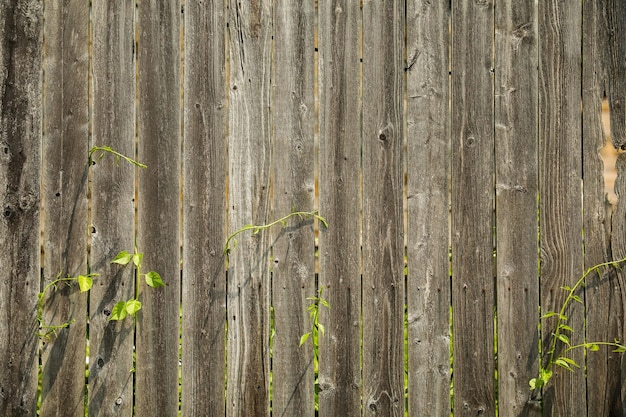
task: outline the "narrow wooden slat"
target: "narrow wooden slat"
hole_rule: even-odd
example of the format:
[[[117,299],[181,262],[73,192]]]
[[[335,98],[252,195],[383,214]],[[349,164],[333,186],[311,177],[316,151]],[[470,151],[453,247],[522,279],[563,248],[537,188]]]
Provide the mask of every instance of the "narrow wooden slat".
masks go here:
[[[584,200],[584,259],[586,268],[611,260],[615,254],[624,253],[619,243],[623,238],[618,236],[623,230],[623,209],[613,212],[605,190],[604,165],[599,151],[606,143],[608,133],[602,127],[602,101],[605,94],[609,94],[616,104],[624,102],[624,89],[620,94],[618,77],[624,77],[624,65],[621,59],[621,76],[610,54],[617,48],[626,46],[614,32],[623,29],[616,20],[616,12],[626,17],[624,13],[611,7],[615,2],[607,1],[583,2],[583,34],[582,113]],[[623,318],[624,314],[624,277],[615,270],[608,269],[587,277],[585,292],[586,314],[586,341],[603,341],[624,340]],[[623,415],[624,394],[622,390],[623,371],[621,364],[623,355],[615,353],[610,349],[604,348],[599,351],[589,353],[586,357],[588,416]],[[613,245],[613,237],[618,237]],[[623,183],[617,182],[620,189]]]
[[[362,175],[363,181],[363,293],[362,304],[363,318],[362,365],[363,385],[362,406],[364,415],[403,416],[405,408],[404,387],[404,312],[405,299],[403,266],[404,258],[403,229],[403,85],[404,7],[397,2],[370,1],[363,4],[363,167]]]
[[[0,218],[0,270],[3,277],[0,281],[0,357],[2,361],[2,371],[0,375],[0,415],[11,416],[35,416],[37,412],[37,381],[38,347],[36,311],[40,280],[40,237],[41,122],[42,112],[41,77],[43,18],[42,1],[11,0],[0,2],[0,183],[2,211]]]
[[[274,220],[294,211],[312,211],[314,207],[314,91],[314,2],[310,0],[295,3],[289,0],[280,0],[275,3],[274,14],[274,26],[273,89],[272,104],[274,125],[272,143],[273,149],[274,185],[272,211]],[[313,416],[315,411],[314,402],[314,381],[313,338],[299,348],[300,335],[312,330],[307,307],[310,301],[305,298],[315,295],[315,269],[314,260],[315,244],[312,219],[300,220],[296,218],[284,229],[274,228],[273,240],[272,285],[271,295],[274,317],[273,355],[272,360],[273,384],[272,414],[278,416]]]
[[[329,223],[329,229],[319,228],[319,284],[325,287],[324,295],[332,308],[320,310],[320,320],[326,331],[319,341],[319,416],[361,416],[360,323],[361,318],[360,231],[361,226],[360,217],[361,201],[360,182],[361,150],[360,55],[361,14],[358,2],[348,1],[326,2],[318,2],[319,96],[319,210]]]
[[[495,416],[494,310],[495,302],[493,268],[493,212],[494,202],[493,179],[494,175],[493,88],[493,1],[454,3],[452,9],[452,162],[452,224],[452,290],[454,414],[462,416]]]
[[[95,164],[91,168],[91,224],[89,230],[91,238],[90,267],[92,272],[99,274],[90,292],[89,313],[89,390],[88,407],[90,415],[100,415],[131,416],[133,411],[133,375],[130,371],[133,367],[134,325],[133,320],[129,318],[122,322],[109,321],[113,307],[118,301],[125,301],[135,296],[134,274],[131,266],[122,266],[109,263],[121,250],[132,251],[134,243],[134,220],[135,168],[123,160],[117,163],[113,155],[106,155],[100,160],[96,154]],[[92,25],[93,41],[92,60],[93,94],[92,121],[92,146],[109,146],[114,150],[130,157],[135,157],[135,64],[134,47],[135,41],[134,6],[133,2],[105,1],[95,1],[92,10]]]
[[[76,276],[87,273],[87,234],[88,134],[89,5],[83,1],[49,3],[45,9],[44,92],[43,202],[44,224],[43,232],[44,246],[44,286],[61,276]],[[78,283],[74,282],[69,285],[61,284],[56,292],[52,289],[46,292],[43,302],[43,318],[45,325],[58,325],[70,321],[71,327],[56,332],[43,340],[41,415],[85,416],[85,365],[87,314],[87,294],[80,293]]]
[[[408,269],[407,292],[408,316],[408,379],[409,414],[449,417],[451,408],[450,399],[450,324],[449,319],[450,301],[449,238],[448,210],[450,133],[449,44],[450,5],[445,2],[428,3],[422,0],[407,2],[407,112],[408,220],[407,241]]]
[[[539,365],[537,328],[539,295],[537,267],[538,254],[537,217],[538,167],[537,162],[537,47],[537,17],[534,3],[511,0],[496,7],[495,24],[495,150],[496,175],[495,179],[497,251],[497,323],[498,379],[499,415],[530,416],[540,415],[539,407],[530,397],[529,380],[538,375]]]
[[[271,50],[271,1],[241,2],[232,0],[229,4],[230,79],[229,114],[229,228],[230,234],[247,224],[265,224],[268,220],[270,197],[270,115],[269,111]],[[227,308],[228,312],[227,417],[269,415],[269,328],[270,307],[269,302],[268,233],[260,233],[252,236],[248,233],[237,236],[238,244],[231,252],[229,259]]]
[[[182,373],[182,412],[184,416],[210,415],[214,416],[223,415],[225,408],[225,352],[226,288],[225,261],[223,253],[226,229],[226,189],[227,161],[225,59],[225,3],[216,2],[207,7],[202,0],[185,0],[185,96],[183,158],[183,261],[182,300],[183,304]]]
[[[559,310],[566,296],[562,286],[573,285],[582,273],[582,231],[581,178],[582,171],[581,156],[581,116],[580,112],[581,58],[581,6],[577,3],[552,0],[539,3],[539,127],[540,175],[539,179],[540,199],[540,242],[541,258],[540,279],[541,309],[544,313],[551,310]],[[549,386],[544,389],[544,416],[586,415],[586,400],[584,372],[573,373],[557,367]],[[568,325],[574,329],[570,339],[573,344],[583,342],[583,307],[575,302],[566,314],[569,318]],[[546,350],[557,320],[553,317],[542,321],[542,342]],[[581,365],[585,359],[580,349],[570,357]]]
[[[138,158],[148,167],[138,173],[137,232],[137,244],[139,252],[143,253],[142,272],[157,271],[168,286],[150,289],[142,277],[138,277],[139,288],[138,293],[143,306],[137,317],[136,342],[136,366],[135,411],[137,415],[177,415],[179,407],[178,382],[180,307],[180,248],[179,244],[181,117],[180,104],[180,1],[171,1],[150,0],[139,2],[137,14],[138,37]]]

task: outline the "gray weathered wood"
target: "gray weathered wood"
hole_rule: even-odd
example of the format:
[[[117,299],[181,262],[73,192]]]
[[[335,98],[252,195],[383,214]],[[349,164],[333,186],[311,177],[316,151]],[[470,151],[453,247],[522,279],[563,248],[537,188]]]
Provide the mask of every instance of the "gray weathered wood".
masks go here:
[[[225,261],[223,253],[226,230],[226,202],[227,158],[225,59],[225,4],[217,1],[208,6],[199,0],[185,0],[185,94],[183,158],[183,268],[182,291],[183,312],[182,365],[182,414],[186,415],[224,415],[225,356],[226,284]]]
[[[157,271],[168,286],[151,289],[142,278],[138,277],[139,297],[144,306],[137,315],[136,344],[136,372],[135,405],[137,415],[177,415],[179,407],[178,382],[180,307],[180,248],[179,244],[180,190],[181,108],[180,85],[180,1],[168,1],[151,0],[139,2],[137,15],[138,37],[138,158],[149,167],[138,174],[137,229],[137,247],[143,255],[142,272]]]
[[[614,64],[621,61],[623,78],[623,59],[616,61],[610,55],[619,44],[626,46],[623,41],[616,42],[618,33],[624,27],[617,25],[613,1],[583,2],[583,49],[582,98],[583,172],[584,244],[585,268],[612,260],[613,256],[623,252],[623,214],[621,205],[614,214],[605,190],[604,167],[599,151],[605,144],[609,133],[604,130],[602,124],[602,101],[605,94],[610,95],[615,104],[624,103],[624,92],[616,89],[625,82],[619,81]],[[603,341],[624,340],[624,286],[623,275],[610,268],[587,277],[585,296],[586,310],[586,341]],[[610,349],[604,348],[599,351],[589,353],[586,357],[588,416],[624,415],[622,355],[615,353]],[[623,181],[617,180],[618,189],[623,187]],[[621,5],[615,9],[624,10]],[[612,117],[612,121],[621,119]],[[626,16],[622,11],[622,19]]]
[[[76,276],[87,273],[87,232],[88,219],[87,204],[88,164],[88,125],[89,99],[88,95],[89,43],[89,4],[79,0],[70,2],[50,2],[45,6],[44,24],[44,98],[43,119],[45,136],[43,142],[43,187],[42,208],[45,220],[43,230],[44,252],[43,286],[59,277]],[[85,385],[84,381],[87,327],[87,295],[79,291],[77,282],[68,285],[60,284],[57,291],[47,291],[43,303],[43,318],[45,325],[59,325],[69,321],[72,325],[43,339],[41,415],[84,416]]]
[[[229,108],[229,228],[230,234],[247,224],[265,224],[268,220],[270,197],[270,104],[271,26],[271,1],[240,2],[232,0],[230,4],[229,25],[230,57]],[[228,370],[226,415],[230,417],[257,416],[269,415],[269,319],[270,315],[269,294],[270,287],[268,262],[269,254],[267,233],[260,233],[253,236],[247,233],[239,236],[237,245],[231,252],[229,259],[228,282]]]
[[[450,301],[449,248],[449,170],[450,138],[449,43],[450,5],[446,2],[430,2],[419,0],[407,2],[407,168],[407,207],[408,211],[407,238],[408,271],[407,288],[408,330],[408,390],[410,415],[450,417],[450,325],[449,321]]]
[[[273,191],[272,218],[277,219],[293,211],[312,211],[314,207],[314,127],[315,121],[314,92],[314,1],[307,0],[296,3],[289,0],[275,2],[274,15],[274,49],[272,86],[273,134],[272,138],[273,154]],[[315,295],[315,242],[313,230],[313,220],[295,218],[289,222],[286,228],[274,228],[272,237],[273,250],[271,299],[274,310],[274,328],[272,365],[273,382],[272,414],[278,416],[314,416],[314,366],[312,338],[300,348],[299,341],[301,335],[312,329],[307,308],[310,301],[305,298]]]
[[[91,238],[90,267],[92,272],[99,274],[90,292],[89,315],[89,393],[88,406],[90,415],[117,416],[131,416],[133,412],[133,375],[129,370],[133,368],[134,324],[131,318],[121,322],[109,321],[113,307],[118,301],[125,301],[135,296],[135,285],[133,267],[109,263],[121,250],[132,251],[134,243],[135,167],[124,161],[117,163],[113,155],[106,155],[100,160],[96,154],[95,164],[91,168],[91,222],[89,233]],[[130,2],[108,1],[95,1],[92,10],[93,49],[92,54],[93,104],[92,111],[92,146],[107,146],[129,157],[135,157],[135,46],[134,4]]]
[[[37,381],[38,347],[36,310],[40,279],[40,228],[41,130],[42,104],[41,77],[43,16],[42,1],[12,0],[0,2],[0,183],[2,211],[0,218],[0,270],[3,277],[0,281],[0,357],[2,362],[0,376],[0,416],[35,416],[37,412]]]
[[[562,2],[553,0],[539,3],[539,133],[540,241],[541,260],[540,275],[541,311],[559,310],[566,296],[562,286],[573,285],[582,273],[582,233],[581,176],[582,172],[580,96],[581,74],[581,8],[577,2]],[[557,367],[550,384],[544,390],[543,403],[545,416],[586,415],[586,400],[584,372],[572,373]],[[574,302],[567,313],[573,332],[570,339],[573,344],[583,342],[583,307]],[[542,321],[542,345],[547,347],[557,320],[553,317]],[[585,359],[581,350],[573,353],[572,358],[581,365]]]
[[[452,195],[451,235],[452,239],[452,285],[454,413],[463,416],[495,416],[494,351],[494,313],[495,303],[493,267],[493,209],[494,205],[493,186],[494,169],[493,94],[493,1],[454,3],[452,10],[452,181],[451,187]]]
[[[497,4],[495,18],[495,153],[496,175],[495,179],[497,252],[498,381],[499,415],[522,416],[540,416],[539,406],[532,402],[528,380],[537,376],[539,367],[537,322],[539,297],[537,266],[538,255],[537,218],[538,167],[537,162],[537,58],[537,14],[533,3],[513,0]]]
[[[404,316],[405,295],[404,291],[403,196],[403,87],[404,5],[394,1],[385,2],[372,1],[363,3],[363,149],[362,153],[363,209],[362,245],[363,257],[363,286],[362,309],[363,314],[362,369],[363,386],[362,401],[363,415],[403,416],[405,407],[404,394]]]
[[[360,60],[361,13],[358,2],[348,1],[326,2],[318,2],[319,70],[319,210],[329,223],[329,229],[319,228],[319,284],[325,287],[324,296],[332,308],[320,310],[320,321],[325,327],[325,335],[319,339],[319,411],[321,416],[361,416],[360,323],[361,318],[360,229],[361,192],[360,187],[361,145]]]

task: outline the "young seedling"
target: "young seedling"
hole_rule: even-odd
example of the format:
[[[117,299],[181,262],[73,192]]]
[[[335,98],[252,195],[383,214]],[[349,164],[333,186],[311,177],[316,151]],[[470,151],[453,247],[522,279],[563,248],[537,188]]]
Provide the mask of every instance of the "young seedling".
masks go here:
[[[327,229],[328,225],[324,218],[318,214],[318,211],[306,212],[298,211],[294,211],[289,214],[277,220],[267,224],[259,225],[248,224],[235,231],[235,232],[228,236],[224,249],[224,254],[228,255],[232,248],[236,247],[237,240],[234,238],[238,235],[246,231],[252,231],[252,235],[256,235],[263,230],[268,229],[280,223],[284,229],[287,225],[287,220],[292,217],[297,216],[301,219],[312,218],[319,220]]]
[[[553,375],[553,369],[555,365],[572,372],[581,366],[574,360],[567,354],[576,349],[583,349],[586,351],[598,351],[601,345],[613,348],[613,352],[626,352],[626,346],[617,340],[610,342],[606,341],[588,342],[572,345],[569,338],[574,331],[572,327],[567,324],[568,316],[565,314],[571,301],[582,303],[582,299],[576,294],[579,289],[583,287],[586,279],[590,274],[604,267],[614,267],[619,268],[622,263],[626,262],[626,258],[618,260],[602,263],[589,268],[572,287],[566,286],[561,288],[567,292],[567,296],[559,311],[549,311],[541,316],[541,320],[552,317],[556,317],[557,321],[554,332],[550,340],[548,349],[546,352],[548,359],[546,366],[541,366],[537,377],[533,378],[529,381],[530,390],[537,390],[542,388],[549,382]],[[558,348],[564,346],[560,354],[556,354]]]
[[[59,274],[56,279],[46,285],[38,295],[37,318],[40,331],[37,336],[42,339],[49,339],[50,335],[52,334],[56,335],[56,331],[70,326],[75,320],[71,319],[59,325],[50,325],[45,323],[43,317],[43,307],[45,296],[49,290],[57,290],[59,284],[64,283],[69,285],[73,282],[77,282],[79,286],[80,292],[87,292],[91,289],[93,282],[93,278],[98,276],[98,274],[92,274],[80,275],[77,277],[70,277],[72,276],[63,277]]]
[[[318,291],[317,296],[306,297],[311,302],[307,308],[312,324],[311,331],[302,335],[299,342],[299,346],[301,346],[313,335],[312,339],[314,346],[316,355],[317,357],[317,344],[319,335],[323,335],[325,331],[324,326],[319,321],[319,314],[320,306],[324,306],[330,309],[330,305],[322,296],[324,288],[322,285]]]
[[[141,265],[143,254],[138,252],[137,248],[135,247],[134,252],[130,253],[126,251],[122,251],[110,262],[124,266],[129,264],[132,261],[135,266],[138,280],[139,282],[143,276],[147,285],[153,288],[161,287],[165,285],[160,276],[157,272],[153,271],[142,274],[141,269]],[[110,320],[123,320],[127,315],[134,316],[142,308],[142,304],[136,297],[125,301],[119,301],[113,308]]]

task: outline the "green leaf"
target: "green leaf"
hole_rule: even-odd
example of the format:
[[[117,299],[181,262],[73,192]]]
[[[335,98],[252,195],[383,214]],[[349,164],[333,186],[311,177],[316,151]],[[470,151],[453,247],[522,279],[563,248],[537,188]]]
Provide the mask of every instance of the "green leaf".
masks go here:
[[[530,389],[533,390],[541,388],[542,384],[540,382],[541,380],[537,378],[532,378],[529,382]]]
[[[311,334],[310,332],[303,334],[300,339],[299,343],[299,347],[300,347],[304,344]]]
[[[573,330],[570,326],[565,324],[561,324],[559,327],[560,330],[564,330],[566,331],[573,332]]]
[[[620,345],[619,344],[617,348],[613,350],[613,352],[620,353],[626,352],[626,346]]]
[[[559,358],[555,360],[554,363],[555,364],[563,368],[573,372],[573,370],[567,362],[561,358]]]
[[[565,335],[560,333],[556,335],[559,340],[567,345],[571,345],[570,344],[569,338]]]
[[[135,265],[135,266],[139,268],[141,266],[141,262],[143,257],[143,254],[141,253],[136,253],[132,255],[133,262]]]
[[[321,323],[317,323],[317,327],[318,327],[319,331],[323,336],[325,332],[325,328],[324,327]]]
[[[126,302],[126,311],[127,311],[129,315],[133,316],[140,310],[142,306],[141,302],[135,299],[131,299]]]
[[[109,320],[117,321],[122,320],[127,316],[126,303],[125,301],[118,301],[113,308],[112,313]]]
[[[543,316],[542,314],[541,319],[543,319],[551,317],[558,315],[558,313],[553,311],[547,311]]]
[[[583,303],[582,299],[577,295],[572,295],[572,299],[580,303]]]
[[[575,367],[580,368],[580,367],[573,359],[563,356],[558,358],[558,359],[562,360],[570,365]]]
[[[585,348],[589,349],[591,351],[598,351],[599,349],[599,345],[594,343],[587,343],[586,345],[585,343]]]
[[[563,286],[560,288],[566,291],[571,291],[571,287],[567,286]]]
[[[122,265],[127,265],[130,261],[132,257],[132,255],[126,251],[122,251],[110,262]]]
[[[77,279],[79,284],[80,291],[83,292],[89,291],[91,289],[93,282],[92,278],[88,275],[87,276],[83,275],[79,275]]]
[[[151,287],[155,288],[165,286],[165,284],[158,273],[154,271],[152,271],[145,274],[145,280],[147,284]]]

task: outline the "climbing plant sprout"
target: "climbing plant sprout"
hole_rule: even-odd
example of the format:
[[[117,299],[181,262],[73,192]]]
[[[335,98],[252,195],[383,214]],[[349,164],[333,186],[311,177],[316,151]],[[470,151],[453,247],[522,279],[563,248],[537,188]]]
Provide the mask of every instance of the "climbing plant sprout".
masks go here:
[[[622,263],[626,262],[626,257],[619,260],[602,263],[589,268],[578,280],[572,287],[567,286],[560,287],[568,293],[559,311],[548,311],[541,316],[541,320],[553,317],[557,318],[555,329],[548,344],[548,349],[545,353],[548,359],[545,366],[540,365],[539,373],[537,377],[531,379],[529,382],[530,389],[534,390],[543,388],[549,382],[553,375],[553,370],[555,365],[572,372],[576,369],[582,367],[574,360],[567,354],[576,349],[583,349],[586,351],[598,351],[602,345],[613,349],[613,352],[621,353],[626,352],[626,346],[618,340],[611,341],[588,341],[578,344],[571,344],[570,340],[574,330],[572,327],[567,324],[568,320],[566,313],[568,307],[572,301],[577,302],[582,304],[583,302],[577,292],[584,287],[585,280],[590,274],[595,272],[602,268],[609,267],[619,268]],[[562,351],[557,355],[557,348],[563,347]]]

